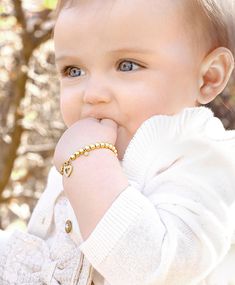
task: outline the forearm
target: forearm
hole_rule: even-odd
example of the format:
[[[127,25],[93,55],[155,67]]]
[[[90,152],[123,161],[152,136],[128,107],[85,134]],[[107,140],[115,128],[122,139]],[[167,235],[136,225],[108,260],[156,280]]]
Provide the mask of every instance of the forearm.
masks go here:
[[[117,158],[109,149],[100,149],[90,152],[88,157],[82,156],[72,162],[73,164],[73,174],[69,177],[63,177],[63,184],[65,192],[68,197],[76,215],[79,225],[82,237],[86,240],[118,195],[128,186],[128,179],[124,174]]]

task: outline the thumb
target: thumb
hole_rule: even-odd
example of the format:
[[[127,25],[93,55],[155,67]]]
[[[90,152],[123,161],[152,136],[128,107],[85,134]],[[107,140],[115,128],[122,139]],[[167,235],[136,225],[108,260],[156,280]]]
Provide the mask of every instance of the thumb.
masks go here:
[[[101,119],[100,122],[102,125],[105,125],[110,127],[116,130],[117,130],[118,126],[118,125],[114,120],[110,119]]]

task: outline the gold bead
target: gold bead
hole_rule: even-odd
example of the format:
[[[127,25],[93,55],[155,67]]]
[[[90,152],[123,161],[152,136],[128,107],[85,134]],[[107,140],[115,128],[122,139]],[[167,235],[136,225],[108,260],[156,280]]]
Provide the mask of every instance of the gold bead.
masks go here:
[[[73,162],[76,158],[76,157],[74,154],[70,156],[70,158]]]
[[[98,148],[104,148],[109,149],[117,156],[118,156],[118,152],[116,148],[112,143],[102,142],[98,142],[94,144],[87,145],[83,148],[81,148],[72,155],[69,158],[60,168],[60,172],[63,176],[64,174],[68,177],[69,177],[71,173],[73,168],[72,167],[71,161],[75,160],[78,157],[83,154],[83,155],[88,156],[90,151],[95,149]]]
[[[87,145],[84,147],[85,151],[90,151],[90,147],[91,146]]]
[[[73,154],[77,157],[76,158],[80,156],[80,152],[78,151]]]
[[[71,220],[67,220],[65,224],[65,229],[66,233],[70,233],[72,230],[72,224]]]
[[[95,145],[93,144],[91,144],[90,147],[93,151],[95,149]]]

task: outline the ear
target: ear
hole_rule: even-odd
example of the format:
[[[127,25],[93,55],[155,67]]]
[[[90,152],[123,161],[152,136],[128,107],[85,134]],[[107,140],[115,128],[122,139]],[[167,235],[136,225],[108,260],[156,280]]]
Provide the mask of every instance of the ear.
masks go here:
[[[234,58],[230,50],[224,47],[220,47],[215,49],[205,57],[201,64],[200,72],[199,85],[199,89],[200,87],[199,93],[197,97],[197,102],[201,104],[206,104],[210,102],[218,95],[223,91],[227,84],[230,78],[232,72],[234,68]]]

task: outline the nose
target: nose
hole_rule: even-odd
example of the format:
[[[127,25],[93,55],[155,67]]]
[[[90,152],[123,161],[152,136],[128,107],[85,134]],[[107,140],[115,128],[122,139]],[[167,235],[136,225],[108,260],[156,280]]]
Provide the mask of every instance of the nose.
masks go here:
[[[95,79],[91,79],[87,84],[83,93],[83,103],[88,104],[108,103],[109,102],[111,101],[111,91],[108,87],[108,84],[100,79],[96,78],[96,81]]]

